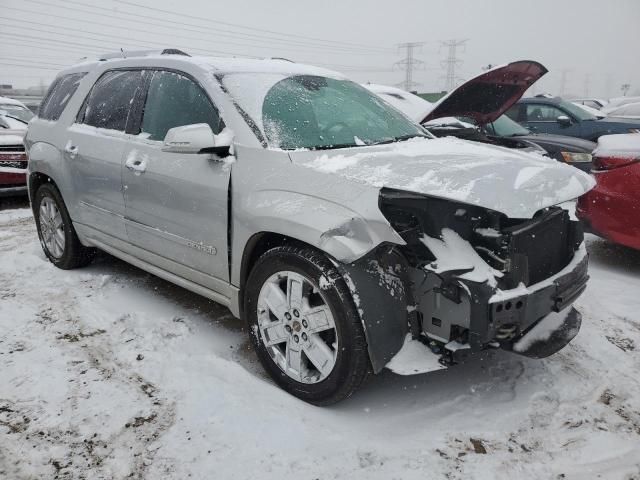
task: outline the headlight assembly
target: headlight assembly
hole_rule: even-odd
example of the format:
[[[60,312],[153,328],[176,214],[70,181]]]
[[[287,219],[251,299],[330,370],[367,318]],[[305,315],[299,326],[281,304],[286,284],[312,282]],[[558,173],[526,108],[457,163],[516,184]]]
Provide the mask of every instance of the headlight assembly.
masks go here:
[[[592,161],[592,155],[588,153],[563,152],[562,152],[560,152],[565,162],[570,164],[577,163],[586,163]]]

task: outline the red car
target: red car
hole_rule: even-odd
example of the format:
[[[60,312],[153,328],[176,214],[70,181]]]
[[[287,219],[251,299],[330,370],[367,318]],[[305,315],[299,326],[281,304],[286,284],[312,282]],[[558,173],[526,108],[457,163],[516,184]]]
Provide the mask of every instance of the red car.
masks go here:
[[[616,243],[640,250],[640,134],[620,134],[600,137],[597,147],[593,154],[593,173],[597,183],[596,187],[580,198],[577,205],[577,215],[593,233]]]
[[[27,157],[23,143],[23,137],[27,130],[4,130],[0,129],[0,197],[8,196],[27,195],[26,177]]]

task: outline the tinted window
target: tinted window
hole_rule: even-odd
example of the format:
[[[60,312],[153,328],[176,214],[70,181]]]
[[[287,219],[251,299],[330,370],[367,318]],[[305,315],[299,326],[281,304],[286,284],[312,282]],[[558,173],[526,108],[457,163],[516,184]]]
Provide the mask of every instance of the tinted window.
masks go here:
[[[72,96],[76,91],[81,80],[85,75],[85,73],[74,73],[57,78],[49,89],[39,109],[39,117],[48,120],[58,120]]]
[[[124,131],[126,127],[129,114],[136,94],[142,85],[142,71],[112,71],[103,75],[94,86],[86,103],[82,123],[100,128]]]
[[[190,79],[177,73],[162,71],[158,71],[153,74],[148,93],[142,121],[141,132],[153,140],[163,140],[168,130],[175,127],[201,123],[209,124],[214,133],[220,133],[221,127],[221,122],[218,112],[202,89]]]
[[[538,104],[526,104],[526,115],[527,121],[551,121],[555,122],[559,116],[566,115],[566,113],[552,105]]]

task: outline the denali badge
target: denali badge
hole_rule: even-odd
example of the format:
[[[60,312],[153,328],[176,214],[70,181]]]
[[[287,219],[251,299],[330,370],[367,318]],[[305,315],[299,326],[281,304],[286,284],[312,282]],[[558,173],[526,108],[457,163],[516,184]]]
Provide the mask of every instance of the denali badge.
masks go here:
[[[192,241],[188,241],[187,246],[193,249],[201,251],[211,255],[215,255],[217,254],[217,250],[215,247],[202,244],[203,243],[197,243]]]

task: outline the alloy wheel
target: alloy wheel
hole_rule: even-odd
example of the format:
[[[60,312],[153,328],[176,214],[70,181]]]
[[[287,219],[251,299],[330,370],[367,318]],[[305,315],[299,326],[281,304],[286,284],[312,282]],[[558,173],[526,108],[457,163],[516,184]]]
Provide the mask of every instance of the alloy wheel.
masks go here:
[[[260,290],[257,305],[259,336],[272,359],[285,374],[296,381],[309,384],[321,382],[331,373],[335,365],[338,351],[338,336],[333,315],[320,289],[299,273],[284,270],[269,277]]]

